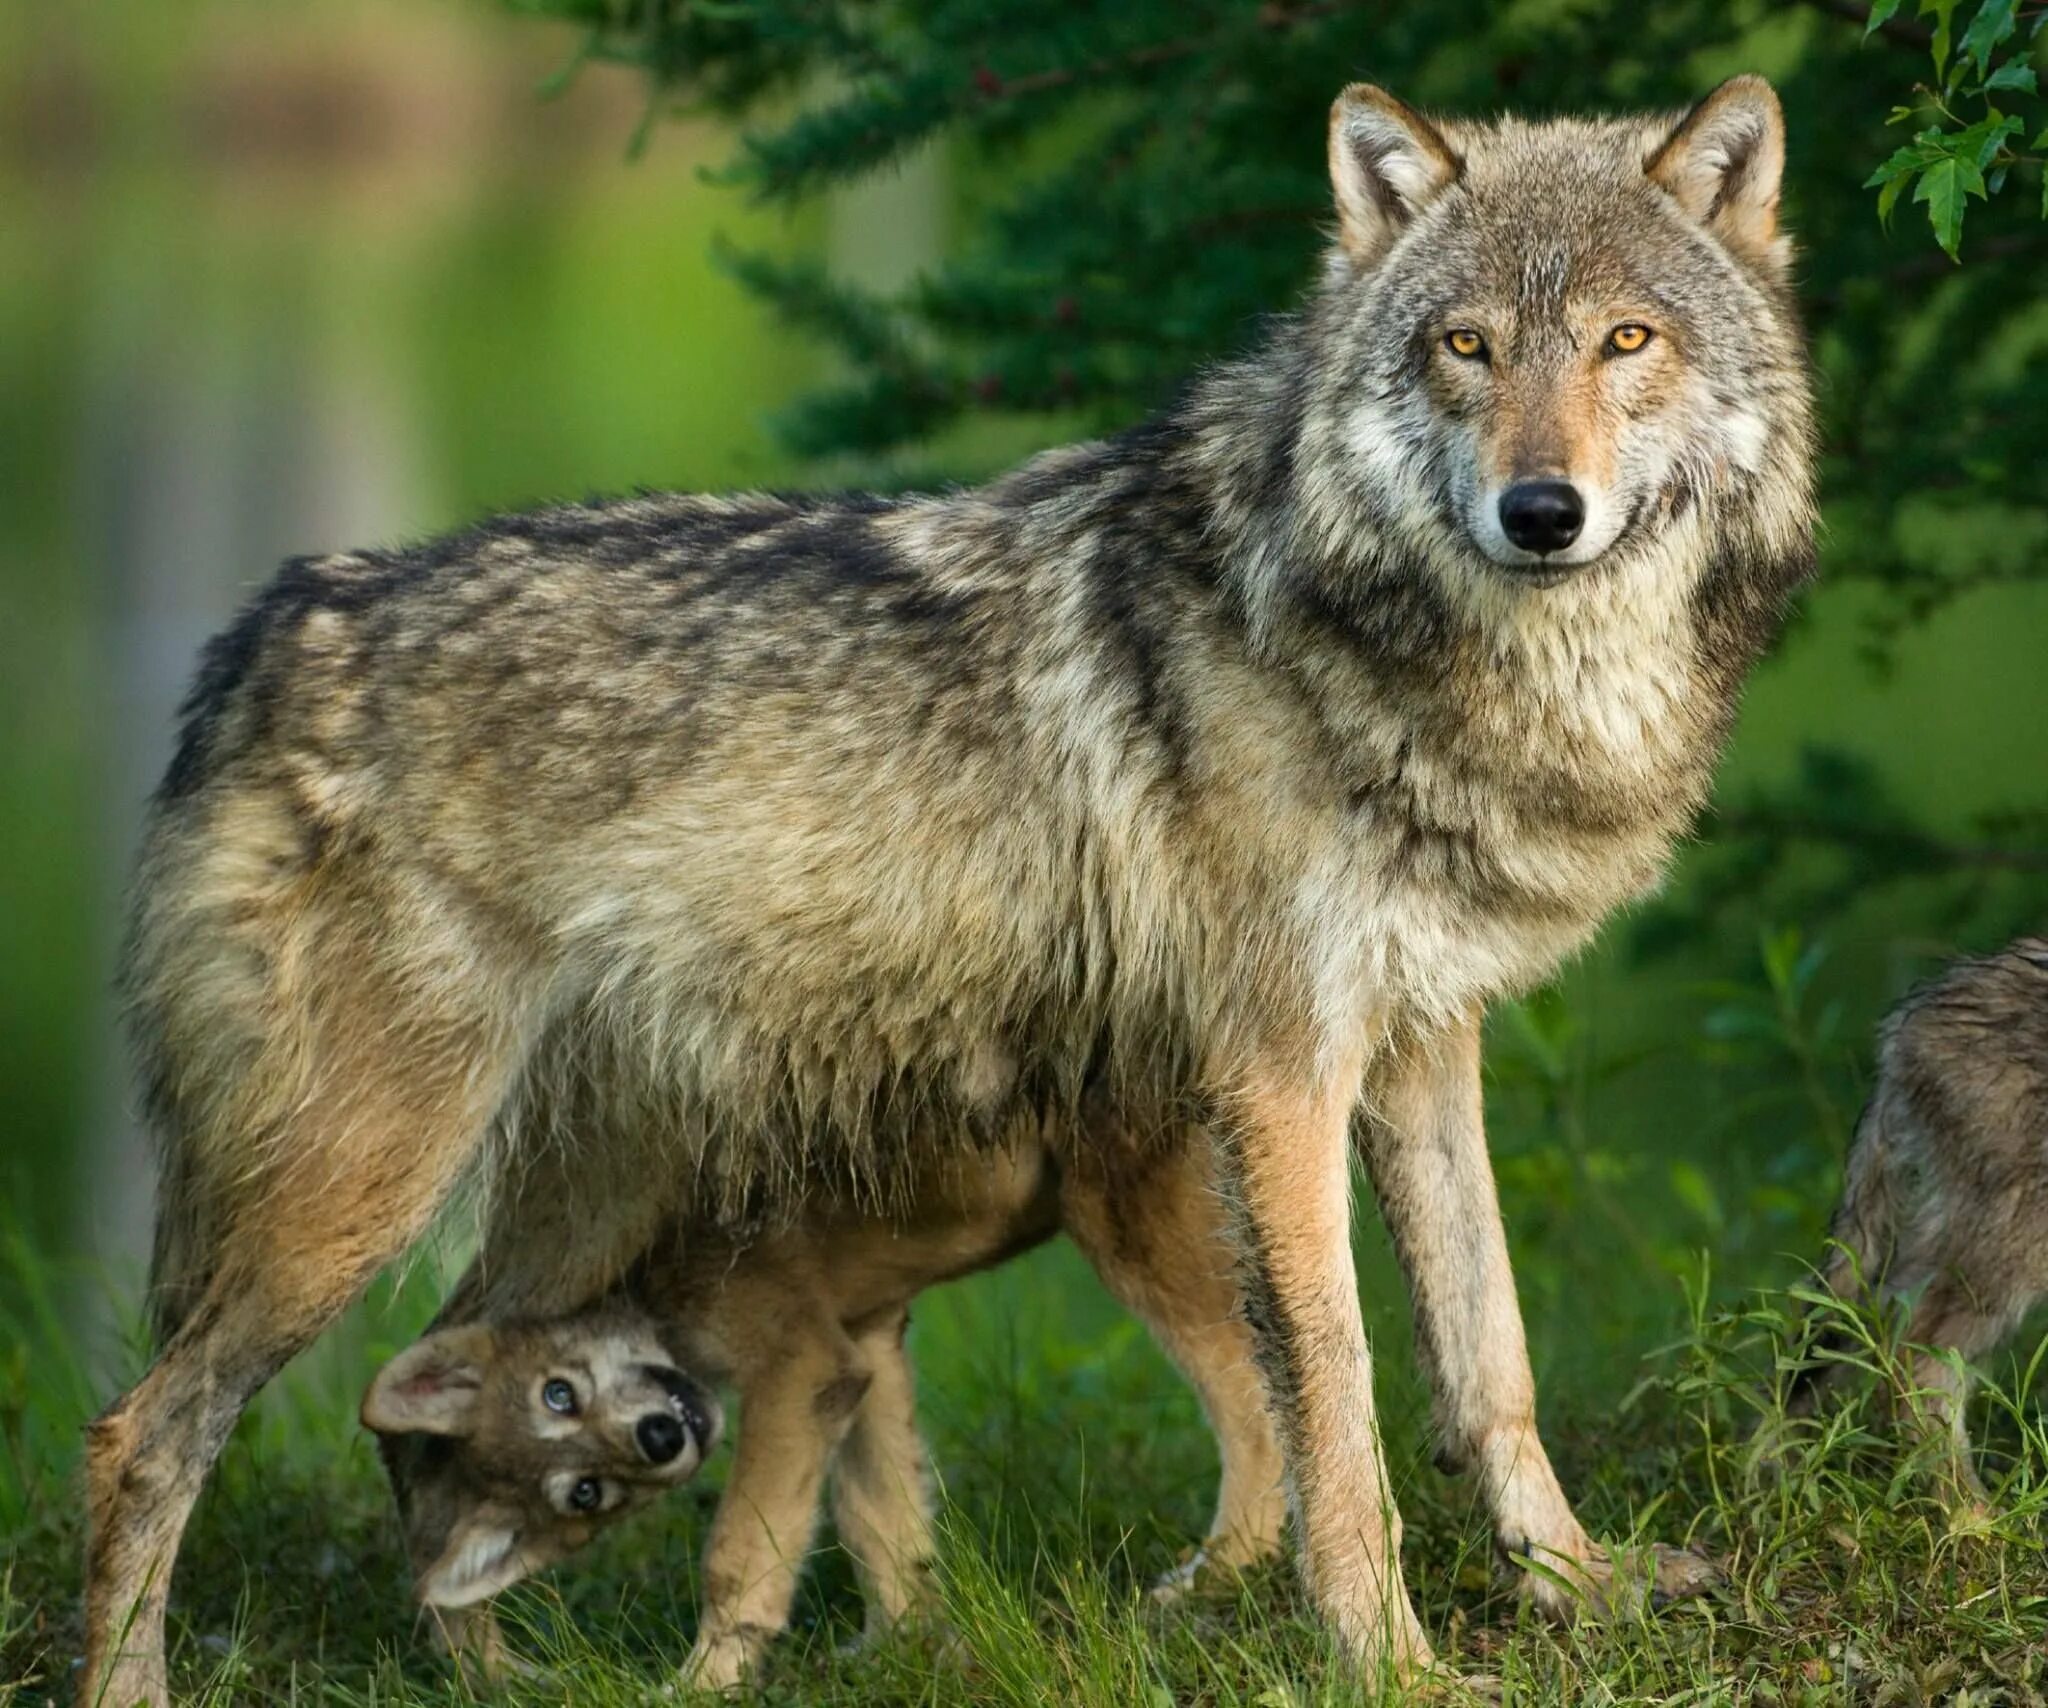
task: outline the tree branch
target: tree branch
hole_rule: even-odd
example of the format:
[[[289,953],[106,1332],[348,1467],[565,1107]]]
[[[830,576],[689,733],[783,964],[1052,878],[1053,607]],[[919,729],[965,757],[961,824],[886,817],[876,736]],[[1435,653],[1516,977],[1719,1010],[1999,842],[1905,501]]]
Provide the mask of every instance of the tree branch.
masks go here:
[[[1924,52],[1931,50],[1934,34],[1925,26],[1895,17],[1887,20],[1874,32],[1901,46]],[[1814,9],[1867,29],[1871,9],[1859,0],[1798,0]]]
[[[1006,79],[985,66],[976,83],[986,100],[995,101],[1036,94],[1130,70],[1143,69],[1190,56],[1211,44],[1210,36],[1188,36],[1134,48],[1125,54]],[[1315,0],[1302,4],[1286,4],[1273,0],[1258,9],[1257,20],[1260,27],[1277,32],[1353,9],[1367,0]]]

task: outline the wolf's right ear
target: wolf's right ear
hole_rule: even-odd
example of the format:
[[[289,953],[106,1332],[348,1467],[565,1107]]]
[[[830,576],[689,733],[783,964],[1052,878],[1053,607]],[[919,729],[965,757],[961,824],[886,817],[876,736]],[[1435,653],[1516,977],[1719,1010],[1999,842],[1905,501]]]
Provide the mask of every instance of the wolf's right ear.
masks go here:
[[[1462,162],[1438,131],[1416,111],[1375,85],[1359,83],[1348,86],[1331,106],[1328,140],[1329,168],[1338,215],[1340,244],[1355,262],[1371,263],[1387,248],[1409,220],[1455,180]]]
[[[361,1406],[361,1420],[365,1426],[382,1435],[421,1433],[446,1436],[467,1435],[494,1349],[493,1333],[484,1325],[468,1325],[428,1334],[387,1363],[374,1378]]]
[[[1789,260],[1789,247],[1778,231],[1777,216],[1786,149],[1782,107],[1772,86],[1760,76],[1745,73],[1722,83],[1686,115],[1646,160],[1645,173],[1676,200],[1681,208],[1744,258],[1782,274]]]

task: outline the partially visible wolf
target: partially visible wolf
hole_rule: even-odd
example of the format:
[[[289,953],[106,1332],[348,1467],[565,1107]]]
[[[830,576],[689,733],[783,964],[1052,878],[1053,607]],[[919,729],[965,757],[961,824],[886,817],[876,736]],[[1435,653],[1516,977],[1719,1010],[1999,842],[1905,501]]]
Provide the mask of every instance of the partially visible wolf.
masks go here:
[[[1328,125],[1337,237],[1309,302],[1159,418],[1111,440],[1051,452],[981,489],[912,498],[653,497],[512,516],[421,547],[294,562],[208,650],[146,832],[124,981],[164,1164],[155,1268],[162,1349],[152,1370],[89,1429],[86,1697],[164,1699],[163,1608],[179,1537],[202,1480],[247,1398],[420,1232],[462,1179],[549,1168],[565,1233],[552,1310],[603,1291],[679,1200],[705,1216],[851,1176],[884,1203],[928,1140],[964,1147],[1033,1109],[1085,1144],[1084,1097],[1140,1133],[1204,1122],[1289,1471],[1312,1596],[1352,1657],[1410,1671],[1431,1654],[1405,1592],[1349,1241],[1351,1118],[1410,1277],[1448,1452],[1474,1465],[1504,1540],[1566,1561],[1599,1562],[1534,1438],[1531,1377],[1481,1128],[1477,1037],[1484,1004],[1545,976],[1657,877],[1703,800],[1745,677],[1813,561],[1809,380],[1776,219],[1784,125],[1768,86],[1739,77],[1684,115],[1436,124],[1373,87],[1348,89]],[[561,1126],[547,1112],[581,1102],[601,1118]]]
[[[883,1217],[848,1203],[813,1203],[795,1225],[737,1237],[685,1221],[664,1229],[616,1292],[583,1310],[539,1325],[493,1320],[488,1273],[473,1274],[438,1327],[380,1371],[364,1401],[363,1420],[386,1437],[421,1601],[437,1611],[449,1640],[490,1668],[507,1657],[484,1599],[585,1544],[601,1528],[694,1474],[716,1420],[691,1377],[734,1381],[742,1404],[737,1456],[706,1549],[698,1640],[683,1673],[692,1684],[721,1688],[736,1683],[785,1624],[829,1468],[837,1528],[863,1582],[870,1631],[883,1629],[925,1601],[934,1549],[929,1483],[904,1338],[911,1301],[927,1287],[1000,1261],[1065,1229],[1194,1383],[1217,1439],[1223,1477],[1209,1538],[1190,1566],[1240,1567],[1278,1551],[1286,1515],[1281,1456],[1237,1303],[1228,1230],[1206,1178],[1206,1149],[1184,1138],[1170,1146],[1103,1132],[1062,1169],[1035,1127],[988,1156],[929,1163],[902,1207]]]
[[[1913,1348],[1904,1372],[1928,1418],[1945,1435],[1947,1492],[1962,1506],[1985,1501],[1966,1430],[1967,1372],[1944,1353],[1971,1360],[1996,1347],[2048,1293],[2048,939],[2027,937],[1989,956],[1958,961],[1899,1005],[1882,1027],[1877,1082],[1857,1128],[1822,1280],[1845,1300],[1871,1288],[1881,1300],[1908,1301],[1902,1338]],[[1823,1359],[1803,1371],[1790,1398],[1794,1411],[1808,1411],[1844,1370],[1845,1332],[1823,1333]]]

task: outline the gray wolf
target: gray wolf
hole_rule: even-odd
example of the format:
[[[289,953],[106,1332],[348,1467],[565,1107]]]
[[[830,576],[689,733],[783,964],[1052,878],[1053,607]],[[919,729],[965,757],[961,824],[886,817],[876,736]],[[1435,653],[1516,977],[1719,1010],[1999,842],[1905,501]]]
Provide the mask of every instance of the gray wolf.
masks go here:
[[[589,1297],[652,1236],[668,1179],[706,1214],[738,1215],[843,1175],[884,1203],[925,1142],[968,1148],[1020,1108],[1066,1116],[1089,1096],[1140,1133],[1202,1122],[1280,1435],[1312,1600],[1358,1664],[1413,1673],[1431,1658],[1405,1589],[1349,1240],[1351,1121],[1412,1284],[1446,1455],[1472,1465],[1506,1542],[1596,1572],[1600,1562],[1535,1441],[1531,1378],[1480,1121],[1477,1027],[1486,1002],[1545,977],[1615,909],[1650,890],[1703,802],[1745,678],[1813,564],[1810,383],[1776,215],[1785,133],[1769,86],[1738,77],[1686,114],[1436,123],[1367,85],[1340,95],[1327,128],[1336,235],[1308,300],[1154,419],[1114,438],[1052,451],[977,489],[910,497],[653,496],[508,516],[421,546],[292,562],[207,651],[145,832],[124,960],[126,1001],[163,1164],[155,1267],[161,1350],[147,1375],[88,1428],[87,1694],[164,1699],[163,1612],[177,1542],[202,1482],[246,1399],[412,1241],[464,1181],[503,1188],[550,1149],[584,1146],[562,1189],[578,1230],[568,1301]]]
[[[722,1689],[739,1681],[785,1624],[829,1470],[836,1526],[864,1588],[870,1633],[928,1607],[934,1544],[929,1478],[904,1340],[912,1300],[927,1287],[988,1266],[1068,1229],[1111,1289],[1147,1324],[1197,1388],[1218,1443],[1222,1480],[1208,1541],[1170,1580],[1177,1589],[1205,1570],[1232,1571],[1278,1552],[1286,1519],[1281,1454],[1237,1302],[1228,1229],[1207,1179],[1207,1149],[1190,1141],[1139,1146],[1113,1131],[1098,1132],[1065,1169],[1034,1124],[989,1155],[927,1163],[904,1204],[880,1216],[847,1202],[812,1201],[798,1222],[741,1235],[685,1220],[663,1230],[613,1294],[548,1323],[500,1323],[491,1315],[490,1254],[451,1301],[448,1319],[380,1371],[364,1400],[363,1420],[386,1438],[420,1596],[457,1652],[491,1671],[513,1664],[483,1601],[695,1473],[718,1419],[692,1377],[734,1382],[745,1426],[705,1552],[699,1637],[683,1672],[690,1684]]]
[[[1987,1498],[1974,1466],[1966,1423],[1969,1376],[1961,1362],[1994,1349],[2048,1292],[2048,938],[2021,938],[1992,955],[1958,961],[1902,1001],[1881,1026],[1877,1082],[1856,1129],[1822,1278],[1830,1292],[1846,1300],[1871,1290],[1881,1302],[1905,1304],[1903,1337],[1910,1347],[1903,1372],[1913,1405],[1941,1439],[1944,1491],[1960,1511],[1981,1508]],[[1821,1359],[1803,1370],[1789,1399],[1793,1412],[1811,1412],[1821,1393],[1852,1366],[1840,1358],[1849,1330],[1822,1329]]]

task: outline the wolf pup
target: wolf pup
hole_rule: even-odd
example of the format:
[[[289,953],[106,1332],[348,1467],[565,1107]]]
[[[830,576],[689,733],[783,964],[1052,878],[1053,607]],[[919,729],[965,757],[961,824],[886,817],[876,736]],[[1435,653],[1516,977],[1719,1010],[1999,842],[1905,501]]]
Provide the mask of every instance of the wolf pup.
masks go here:
[[[700,1631],[683,1676],[697,1687],[734,1685],[785,1626],[829,1469],[836,1526],[864,1589],[870,1633],[885,1629],[926,1602],[935,1547],[927,1468],[903,1337],[916,1294],[1069,1231],[1114,1293],[1144,1320],[1196,1387],[1217,1439],[1222,1474],[1216,1514],[1205,1546],[1168,1581],[1178,1589],[1205,1566],[1233,1570],[1278,1552],[1286,1518],[1281,1456],[1237,1304],[1228,1232],[1195,1144],[1141,1147],[1104,1134],[1065,1171],[1034,1132],[985,1159],[930,1163],[900,1210],[881,1217],[851,1204],[813,1204],[796,1226],[735,1239],[714,1226],[680,1222],[662,1231],[614,1295],[541,1326],[493,1322],[484,1268],[460,1288],[449,1315],[485,1314],[432,1332],[383,1368],[365,1397],[363,1421],[386,1437],[420,1596],[453,1646],[489,1671],[510,1663],[493,1617],[478,1604],[693,1474],[718,1424],[700,1389],[672,1366],[736,1383],[745,1427],[705,1553]]]
[[[87,1697],[164,1699],[163,1611],[179,1537],[204,1478],[246,1399],[420,1234],[457,1186],[555,1141],[540,1111],[567,1088],[610,1105],[635,1165],[595,1158],[579,1211],[638,1251],[646,1180],[679,1179],[704,1206],[800,1198],[818,1177],[891,1180],[923,1136],[965,1147],[1019,1109],[1069,1110],[1088,1094],[1140,1132],[1203,1121],[1283,1442],[1311,1597],[1356,1662],[1411,1672],[1431,1659],[1404,1585],[1349,1240],[1351,1116],[1417,1300],[1448,1453],[1475,1465],[1500,1535],[1520,1551],[1598,1561],[1535,1440],[1529,1366],[1481,1127],[1477,1035],[1486,1002],[1544,978],[1658,877],[1704,799],[1746,675],[1813,563],[1809,378],[1777,222],[1784,124],[1768,85],[1738,77],[1685,115],[1434,123],[1374,87],[1346,90],[1328,123],[1336,235],[1309,301],[1159,417],[1115,438],[1050,452],[978,490],[908,497],[653,496],[507,517],[422,546],[292,562],[207,651],[146,830],[123,968],[127,1003],[164,1159],[154,1271],[161,1350],[147,1375],[88,1429]]]
[[[1882,1025],[1877,1084],[1858,1124],[1822,1281],[1834,1295],[1850,1299],[1867,1287],[1886,1300],[1910,1300],[1903,1338],[1913,1347],[1906,1370],[1929,1422],[1943,1434],[1946,1489],[1958,1508],[1983,1507],[1987,1498],[1973,1464],[1966,1424],[1968,1375],[1942,1353],[1974,1358],[1994,1348],[2048,1292],[2048,938],[2021,938],[1993,955],[1957,962],[1906,999]],[[1790,1407],[1804,1413],[1849,1365],[1837,1359],[1809,1365],[1795,1384]],[[1842,1335],[1823,1336],[1823,1350],[1847,1351]]]

